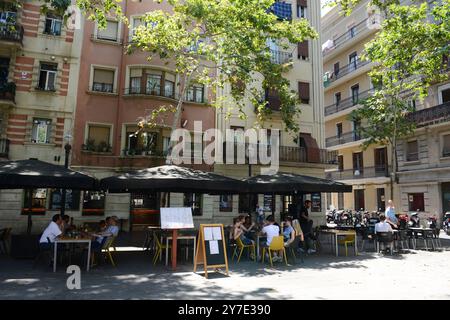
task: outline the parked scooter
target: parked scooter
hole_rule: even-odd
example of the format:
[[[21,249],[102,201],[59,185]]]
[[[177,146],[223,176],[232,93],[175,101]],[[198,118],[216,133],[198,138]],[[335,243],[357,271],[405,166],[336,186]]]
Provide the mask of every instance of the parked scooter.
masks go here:
[[[443,225],[442,229],[444,230],[447,235],[450,235],[450,212],[446,212],[444,215],[443,220]]]

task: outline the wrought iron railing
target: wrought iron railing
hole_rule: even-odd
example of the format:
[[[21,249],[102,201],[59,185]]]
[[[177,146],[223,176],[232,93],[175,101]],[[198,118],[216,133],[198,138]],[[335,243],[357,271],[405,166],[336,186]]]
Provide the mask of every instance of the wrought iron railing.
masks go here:
[[[352,131],[350,132],[344,133],[340,135],[326,138],[326,148],[351,142],[358,141],[362,139],[362,137],[360,133],[356,131]]]
[[[287,52],[283,51],[274,50],[270,50],[271,56],[271,62],[277,64],[283,64],[287,63],[291,61],[293,57],[292,53]]]
[[[447,102],[433,107],[420,110],[411,113],[407,116],[409,120],[415,123],[417,127],[423,127],[444,122],[450,121],[450,102]]]
[[[384,177],[389,177],[391,171],[391,167],[386,165],[379,165],[379,166],[359,168],[357,169],[349,169],[338,171],[334,171],[326,172],[326,179],[336,180],[359,179],[367,178]]]
[[[324,80],[324,87],[328,87],[329,85],[337,80],[342,78],[345,76],[370,63],[370,61],[368,60],[361,60],[358,56],[358,58],[354,60],[354,62],[348,64],[337,70],[330,73],[326,73],[323,80]]]
[[[1,24],[0,25],[0,40],[10,41],[22,43],[24,31],[23,27],[21,25]]]
[[[329,116],[330,115],[347,109],[359,104],[360,102],[370,96],[371,93],[373,93],[373,89],[370,89],[359,93],[357,97],[352,97],[344,99],[338,102],[331,105],[325,107],[325,116]]]

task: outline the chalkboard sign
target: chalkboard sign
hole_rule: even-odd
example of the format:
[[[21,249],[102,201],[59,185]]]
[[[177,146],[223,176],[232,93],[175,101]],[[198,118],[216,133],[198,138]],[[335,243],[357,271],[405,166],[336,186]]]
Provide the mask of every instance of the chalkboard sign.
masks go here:
[[[226,273],[228,276],[228,264],[226,248],[226,243],[224,237],[224,230],[222,224],[201,224],[200,228],[196,253],[194,261],[194,273],[197,269],[197,265],[203,264],[205,273],[205,278],[208,278],[207,268],[212,268],[216,269],[222,267],[226,267]]]

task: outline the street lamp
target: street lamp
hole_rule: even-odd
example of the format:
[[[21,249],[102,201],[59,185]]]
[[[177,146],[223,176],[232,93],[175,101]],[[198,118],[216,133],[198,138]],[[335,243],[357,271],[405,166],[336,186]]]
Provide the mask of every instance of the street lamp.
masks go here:
[[[68,169],[69,163],[70,152],[72,148],[70,144],[71,135],[68,134],[64,136],[67,141],[64,147],[65,151],[65,158],[64,167]],[[66,198],[66,188],[62,189],[61,200],[61,207],[60,212],[62,218],[65,214]]]

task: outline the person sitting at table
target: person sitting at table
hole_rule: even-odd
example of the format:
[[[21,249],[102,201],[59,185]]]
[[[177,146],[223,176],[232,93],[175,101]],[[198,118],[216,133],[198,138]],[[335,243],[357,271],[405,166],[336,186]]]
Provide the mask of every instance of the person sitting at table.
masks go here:
[[[381,214],[379,217],[380,220],[381,221],[375,224],[375,234],[378,232],[393,232],[393,230],[391,226],[386,220],[386,219],[385,215]]]
[[[296,233],[295,230],[292,225],[292,220],[290,217],[286,217],[284,218],[283,227],[283,232],[284,242],[284,246],[287,247],[295,240]]]
[[[54,243],[57,238],[62,235],[61,226],[63,222],[63,221],[60,214],[56,214],[52,217],[52,221],[50,223],[43,232],[39,242],[40,247],[44,250],[53,248]]]
[[[106,230],[107,226],[106,222],[105,220],[102,220],[99,222],[98,229],[97,231],[99,232],[102,232]]]
[[[117,225],[117,220],[118,220],[116,216],[114,216],[106,218],[106,224],[107,226],[105,232],[110,233],[113,235],[111,236],[117,237],[119,232],[119,229]]]
[[[264,247],[269,247],[272,241],[273,237],[279,236],[280,234],[280,230],[279,226],[275,225],[275,220],[273,215],[269,215],[266,220],[265,225],[260,232],[267,235],[267,240],[261,244]],[[280,261],[283,259],[280,257],[275,253],[274,253],[273,260],[275,262]]]
[[[245,223],[241,224],[242,231],[243,230],[246,237],[252,239],[254,238],[254,236],[252,232],[253,231],[256,229],[256,225],[252,220],[250,215],[248,215],[244,217],[244,222]]]
[[[395,214],[395,208],[392,200],[388,200],[388,205],[386,208],[385,212],[386,222],[390,223],[392,227],[397,228],[398,222],[398,220]]]
[[[236,218],[235,219],[235,223],[233,227],[233,239],[235,240],[240,239],[244,245],[249,245],[254,244],[254,240],[250,239],[251,238],[246,237],[244,230],[242,226],[245,220],[245,216],[241,215]]]
[[[64,235],[71,231],[73,228],[70,224],[70,217],[68,215],[64,215],[62,218],[62,222],[60,226],[60,228],[62,232]]]

